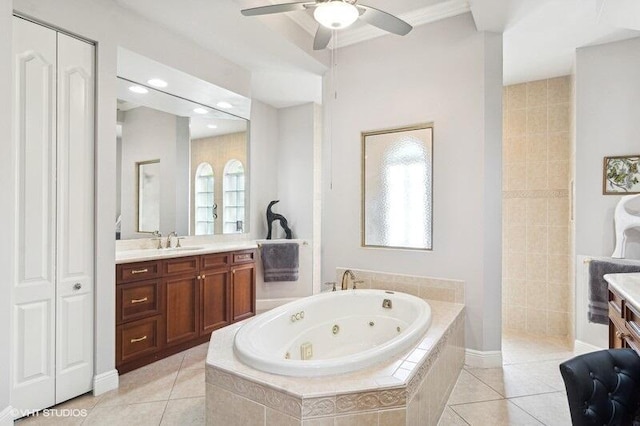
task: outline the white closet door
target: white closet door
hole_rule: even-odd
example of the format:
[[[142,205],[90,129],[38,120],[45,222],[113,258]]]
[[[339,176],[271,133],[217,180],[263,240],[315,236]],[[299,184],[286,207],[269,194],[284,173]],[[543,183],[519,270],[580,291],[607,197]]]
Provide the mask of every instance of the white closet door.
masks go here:
[[[44,408],[53,405],[55,392],[55,260],[54,256],[55,238],[55,172],[56,156],[55,147],[56,127],[55,82],[56,68],[56,32],[18,18],[14,18],[13,29],[14,40],[13,45],[14,77],[13,95],[14,142],[17,148],[16,168],[17,196],[13,204],[10,199],[7,208],[15,204],[17,237],[15,249],[15,274],[12,278],[13,333],[12,340],[12,404],[15,408],[28,410]]]
[[[57,100],[58,110],[57,145],[58,149],[57,222],[57,290],[56,353],[56,404],[92,390],[93,368],[93,330],[94,280],[93,276],[94,254],[94,183],[94,46],[63,34],[58,33],[58,96]]]

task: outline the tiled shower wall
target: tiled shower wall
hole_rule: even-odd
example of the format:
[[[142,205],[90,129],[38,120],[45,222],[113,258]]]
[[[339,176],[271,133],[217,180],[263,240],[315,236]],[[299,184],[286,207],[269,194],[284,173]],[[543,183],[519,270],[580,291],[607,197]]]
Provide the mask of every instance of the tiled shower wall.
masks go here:
[[[565,337],[572,331],[573,307],[569,271],[570,266],[569,255],[569,197],[571,142],[571,78],[567,76],[504,87],[503,107],[503,328],[541,335]]]

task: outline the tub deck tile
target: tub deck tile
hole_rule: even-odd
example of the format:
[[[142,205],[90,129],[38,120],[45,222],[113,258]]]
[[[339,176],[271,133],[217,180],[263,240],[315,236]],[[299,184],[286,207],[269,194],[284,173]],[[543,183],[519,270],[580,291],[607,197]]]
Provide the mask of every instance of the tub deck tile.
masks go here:
[[[206,370],[206,382],[283,414],[299,420],[304,424],[306,420],[318,420],[389,410],[405,409],[422,388],[427,374],[433,370],[437,359],[452,353],[464,333],[464,305],[429,300],[433,314],[432,324],[425,337],[413,348],[401,356],[375,365],[364,370],[333,376],[299,378],[272,374],[256,370],[245,365],[236,358],[233,349],[233,339],[242,322],[224,328],[213,333],[207,357]],[[452,373],[445,376],[457,376],[458,363],[450,362]],[[446,381],[443,374],[442,382]]]

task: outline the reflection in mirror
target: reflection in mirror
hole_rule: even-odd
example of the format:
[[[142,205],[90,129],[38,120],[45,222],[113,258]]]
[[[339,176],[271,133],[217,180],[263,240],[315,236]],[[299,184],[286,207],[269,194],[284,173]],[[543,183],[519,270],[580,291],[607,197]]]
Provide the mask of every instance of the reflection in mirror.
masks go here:
[[[138,232],[152,233],[160,229],[160,197],[160,160],[150,160],[136,163],[138,179]]]
[[[247,194],[245,188],[247,166],[248,120],[124,79],[118,78],[118,201],[117,205],[121,239],[148,237],[149,232],[160,231],[164,236],[175,230],[180,235],[204,235],[248,232],[245,207]],[[152,195],[143,178],[150,179],[149,159],[154,159],[155,209],[149,205]]]
[[[423,125],[362,133],[363,167],[362,246],[369,246],[432,250],[432,160],[433,124]]]

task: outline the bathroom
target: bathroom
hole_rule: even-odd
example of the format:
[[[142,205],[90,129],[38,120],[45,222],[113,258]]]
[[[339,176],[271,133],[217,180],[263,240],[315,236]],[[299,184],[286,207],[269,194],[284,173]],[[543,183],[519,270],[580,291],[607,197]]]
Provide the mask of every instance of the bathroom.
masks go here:
[[[304,294],[281,294],[272,288],[258,285],[255,292],[266,308],[275,305],[267,300],[320,293],[326,281],[335,281],[337,268],[464,281],[466,362],[480,368],[502,366],[503,228],[502,104],[503,95],[503,36],[488,24],[480,32],[466,2],[450,2],[450,17],[415,27],[410,38],[379,37],[340,48],[334,73],[330,71],[331,55],[328,51],[313,52],[307,44],[303,61],[295,44],[269,28],[280,25],[294,33],[301,30],[294,22],[263,21],[252,40],[283,44],[281,56],[269,51],[251,61],[243,58],[243,46],[230,47],[214,41],[207,47],[167,26],[167,16],[150,2],[65,0],[57,3],[34,0],[1,0],[0,27],[2,93],[11,93],[11,19],[14,12],[97,43],[96,64],[94,291],[94,389],[100,394],[119,386],[115,366],[115,239],[117,152],[115,147],[118,58],[122,48],[251,99],[250,115],[248,233],[241,238],[258,241],[266,236],[265,209],[271,200],[281,200],[274,210],[286,216],[296,238],[307,243],[309,280],[291,288]],[[633,76],[640,64],[629,52],[638,49],[638,38],[578,50],[572,79],[573,133],[581,142],[573,147],[573,186],[566,186],[567,198],[573,197],[575,244],[568,256],[578,277],[582,263],[578,256],[607,257],[613,249],[613,211],[617,197],[601,196],[601,163],[604,156],[635,154],[636,115],[639,107],[624,94],[636,90],[639,84]],[[419,251],[363,248],[360,241],[361,132],[423,123],[434,122],[433,251]],[[0,413],[11,405],[11,346],[0,346]],[[0,129],[4,152],[12,152],[11,96],[3,96]],[[16,197],[14,166],[9,155],[0,158],[0,186],[8,198]],[[10,324],[11,288],[7,285],[0,290],[2,324]],[[8,225],[2,253],[12,253],[18,232]],[[257,2],[224,2],[220,7],[234,10],[261,5]],[[2,269],[13,273],[15,256],[1,256]],[[0,337],[10,342],[14,332],[9,325],[1,326]],[[232,22],[248,32],[254,31],[247,17]],[[193,9],[178,11],[175,19],[188,23]],[[0,213],[3,223],[16,223],[13,210]],[[630,241],[628,258],[638,258],[638,242]],[[614,67],[604,60],[610,54],[618,59]],[[10,424],[9,416],[1,415],[0,424]],[[281,89],[296,84],[296,94]],[[255,66],[270,61],[278,66]],[[308,44],[310,36],[297,34]],[[197,21],[206,31],[207,22]],[[194,1],[194,9],[204,5]]]

